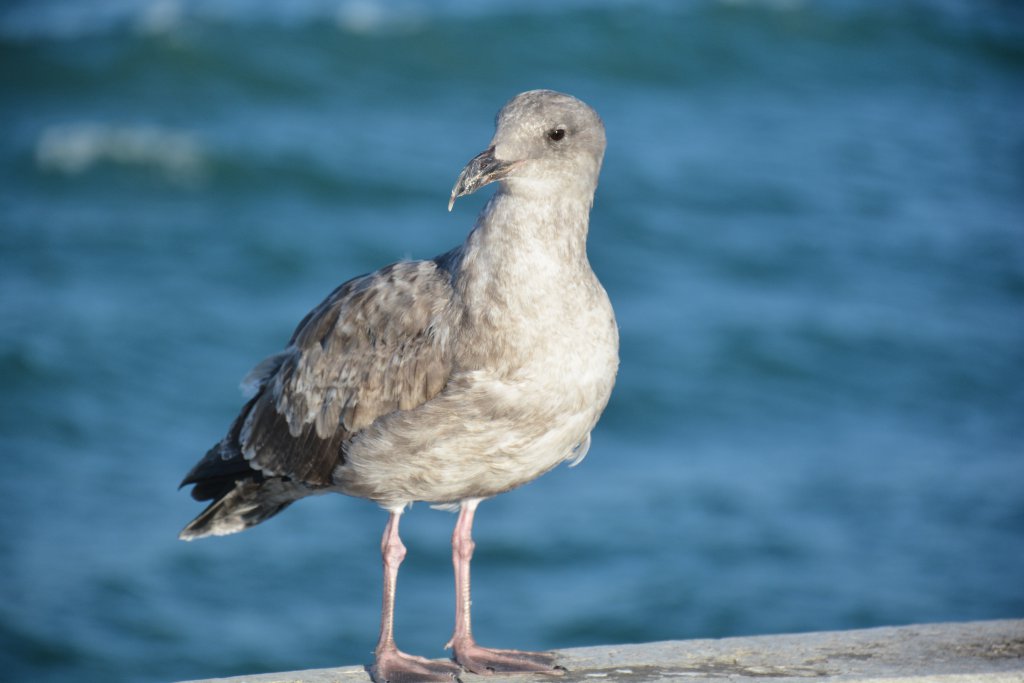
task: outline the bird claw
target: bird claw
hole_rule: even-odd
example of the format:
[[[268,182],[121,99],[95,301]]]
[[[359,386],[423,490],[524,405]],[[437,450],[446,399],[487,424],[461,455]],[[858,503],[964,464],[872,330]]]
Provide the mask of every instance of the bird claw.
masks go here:
[[[378,653],[374,664],[370,667],[369,672],[374,683],[418,683],[422,682],[449,683],[460,681],[458,675],[460,667],[450,662],[433,660],[406,654],[396,649],[389,649]]]
[[[453,659],[466,670],[472,673],[483,675],[499,673],[539,673],[560,676],[566,672],[566,668],[555,665],[555,654],[547,652],[535,652],[504,649],[484,648],[473,642],[453,645]]]

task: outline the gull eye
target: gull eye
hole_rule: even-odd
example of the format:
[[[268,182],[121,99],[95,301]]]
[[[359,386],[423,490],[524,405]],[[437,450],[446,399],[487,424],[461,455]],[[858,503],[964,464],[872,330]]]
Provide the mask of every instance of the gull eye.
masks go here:
[[[557,142],[563,139],[566,133],[565,129],[561,128],[556,128],[547,132],[547,137],[551,140]]]

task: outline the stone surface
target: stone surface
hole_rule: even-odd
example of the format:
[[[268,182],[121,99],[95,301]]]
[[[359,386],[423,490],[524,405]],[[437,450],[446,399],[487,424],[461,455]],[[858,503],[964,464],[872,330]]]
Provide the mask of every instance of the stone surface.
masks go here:
[[[862,630],[704,640],[670,641],[642,644],[577,648],[558,651],[559,663],[569,671],[562,677],[525,675],[497,676],[461,675],[462,683],[526,683],[533,680],[548,683],[687,681],[691,683],[719,683],[723,681],[787,683],[870,681],[874,683],[1024,683],[1024,619],[978,622],[919,625]],[[190,683],[366,683],[370,680],[363,666],[347,667],[212,679]]]

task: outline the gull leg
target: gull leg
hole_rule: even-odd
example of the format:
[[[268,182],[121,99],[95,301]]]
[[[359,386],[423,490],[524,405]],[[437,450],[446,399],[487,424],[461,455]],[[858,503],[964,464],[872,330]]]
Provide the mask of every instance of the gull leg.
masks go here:
[[[375,651],[375,662],[369,671],[375,683],[415,683],[420,681],[447,682],[455,681],[458,668],[447,662],[435,661],[406,654],[397,649],[393,635],[395,598],[398,569],[406,554],[406,549],[399,536],[399,522],[402,509],[391,512],[382,540],[383,576],[383,600],[380,636]]]
[[[445,647],[453,649],[453,659],[465,669],[476,674],[531,672],[561,675],[566,670],[555,667],[553,654],[545,652],[532,652],[485,648],[477,644],[472,634],[471,623],[470,563],[475,545],[471,533],[475,510],[481,499],[468,499],[462,502],[459,516],[453,532],[452,541],[456,599],[456,621],[454,634]]]

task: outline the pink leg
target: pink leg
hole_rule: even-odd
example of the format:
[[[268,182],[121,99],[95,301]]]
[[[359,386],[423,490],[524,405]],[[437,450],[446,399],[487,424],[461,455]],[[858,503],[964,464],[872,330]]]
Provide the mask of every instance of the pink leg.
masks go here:
[[[472,635],[471,619],[470,564],[475,545],[471,535],[474,516],[479,499],[469,499],[462,502],[459,517],[452,536],[453,558],[455,577],[456,607],[456,621],[454,635],[445,647],[453,649],[453,659],[468,671],[478,674],[533,672],[561,675],[565,669],[555,667],[552,653],[492,649],[479,646]]]
[[[399,522],[402,510],[391,512],[382,540],[382,552],[384,572],[383,585],[383,601],[380,636],[375,651],[375,662],[370,671],[373,680],[377,683],[414,683],[419,681],[450,682],[456,679],[458,668],[447,662],[435,661],[406,654],[397,649],[393,636],[395,598],[398,569],[406,554],[406,549],[399,536]]]

